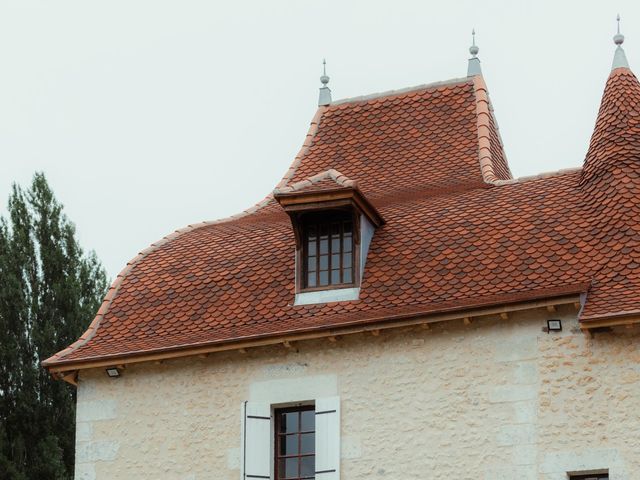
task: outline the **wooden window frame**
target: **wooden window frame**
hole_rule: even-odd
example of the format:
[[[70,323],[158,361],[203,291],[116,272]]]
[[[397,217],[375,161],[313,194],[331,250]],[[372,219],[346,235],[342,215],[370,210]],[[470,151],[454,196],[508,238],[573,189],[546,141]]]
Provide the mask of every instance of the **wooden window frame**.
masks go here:
[[[303,405],[294,407],[278,408],[274,410],[274,467],[273,471],[274,475],[274,480],[286,480],[290,479],[295,480],[311,478],[315,478],[315,458],[317,454],[315,445],[316,445],[315,409],[315,405]],[[284,434],[280,432],[281,422],[281,414],[285,413],[296,412],[300,413],[304,411],[310,411],[314,412],[314,431],[307,431],[299,430],[293,433]],[[286,477],[279,472],[279,460],[283,458],[296,458],[300,459],[304,457],[309,457],[314,456],[314,467],[313,474],[309,477],[300,477],[300,465],[298,468],[298,477]],[[294,455],[281,456],[279,453],[280,451],[281,439],[292,434],[298,435],[298,453]],[[312,454],[303,454],[300,452],[301,448],[300,438],[303,433],[314,433],[314,450]]]
[[[357,288],[360,284],[360,218],[356,211],[352,209],[333,209],[333,210],[309,212],[299,215],[295,223],[297,230],[296,234],[300,240],[298,243],[296,253],[297,258],[296,265],[296,291],[300,293],[313,292],[349,288]],[[352,282],[330,283],[327,285],[318,285],[311,287],[307,287],[308,261],[306,234],[307,225],[311,219],[320,219],[315,223],[319,224],[325,222],[329,224],[338,217],[342,218],[350,217],[352,222]],[[331,242],[329,242],[329,270],[328,268],[329,282],[331,279]],[[316,271],[319,276],[319,270]]]

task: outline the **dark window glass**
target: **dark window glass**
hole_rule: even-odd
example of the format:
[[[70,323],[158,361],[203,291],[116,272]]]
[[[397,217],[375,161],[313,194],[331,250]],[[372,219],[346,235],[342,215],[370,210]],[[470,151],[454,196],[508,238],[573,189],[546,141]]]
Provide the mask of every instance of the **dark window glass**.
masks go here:
[[[569,480],[608,480],[609,478],[609,474],[607,473],[604,473],[600,474],[570,474],[569,476]]]
[[[315,478],[315,411],[313,406],[306,406],[279,410],[275,411],[276,425],[276,443],[275,480],[298,480]]]
[[[309,288],[326,287],[336,285],[353,284],[354,278],[353,272],[354,268],[353,219],[351,214],[347,212],[331,212],[320,215],[308,215],[303,221],[303,243],[302,276],[304,283],[303,288]]]

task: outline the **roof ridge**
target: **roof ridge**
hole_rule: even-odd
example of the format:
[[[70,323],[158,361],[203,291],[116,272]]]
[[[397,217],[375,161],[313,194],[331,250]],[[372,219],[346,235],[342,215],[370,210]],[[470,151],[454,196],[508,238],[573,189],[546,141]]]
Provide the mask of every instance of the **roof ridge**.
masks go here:
[[[481,174],[485,182],[490,183],[494,183],[498,181],[502,181],[496,174],[494,160],[491,151],[491,119],[495,124],[495,130],[500,141],[501,148],[503,144],[488,94],[488,90],[485,81],[481,75],[477,75],[473,77],[474,92],[476,99],[476,107],[479,159]],[[510,169],[505,157],[505,164],[509,174],[511,174]]]
[[[325,179],[331,179],[339,185],[345,187],[350,187],[357,188],[357,181],[349,179],[347,176],[335,169],[331,168],[293,184],[274,189],[274,194],[279,193],[288,193],[300,190],[313,185]]]
[[[448,80],[435,82],[399,89],[373,93],[371,94],[344,98],[332,102],[329,106],[334,106],[349,103],[353,103],[400,95],[421,90],[426,90],[439,87],[465,83],[470,83],[470,77],[461,77]]]
[[[498,186],[509,185],[528,182],[567,174],[580,172],[583,169],[580,167],[572,167],[570,168],[560,169],[555,171],[543,172],[538,174],[519,177],[506,180],[496,180],[491,183]]]

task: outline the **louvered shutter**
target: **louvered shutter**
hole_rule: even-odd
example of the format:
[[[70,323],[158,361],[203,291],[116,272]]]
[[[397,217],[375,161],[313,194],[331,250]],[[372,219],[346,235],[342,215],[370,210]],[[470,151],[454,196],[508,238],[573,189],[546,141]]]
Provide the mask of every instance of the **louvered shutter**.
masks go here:
[[[316,398],[315,407],[316,433],[316,480],[340,480],[340,406],[339,397]]]
[[[243,425],[241,467],[241,480],[262,479],[271,479],[271,408],[268,403],[252,402],[246,402],[242,405],[243,419]]]

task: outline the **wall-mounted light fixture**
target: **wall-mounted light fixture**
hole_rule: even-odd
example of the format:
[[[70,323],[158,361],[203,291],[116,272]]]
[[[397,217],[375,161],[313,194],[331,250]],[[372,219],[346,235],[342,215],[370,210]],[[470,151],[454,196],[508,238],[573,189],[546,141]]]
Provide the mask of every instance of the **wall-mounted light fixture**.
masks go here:
[[[106,369],[106,371],[107,375],[112,378],[116,378],[120,376],[121,375],[120,371],[118,367],[110,367]]]
[[[550,319],[548,320],[547,321],[547,332],[558,332],[562,331],[562,323],[560,319]]]

